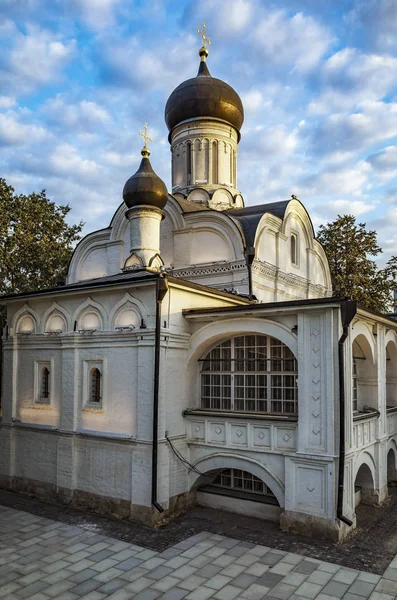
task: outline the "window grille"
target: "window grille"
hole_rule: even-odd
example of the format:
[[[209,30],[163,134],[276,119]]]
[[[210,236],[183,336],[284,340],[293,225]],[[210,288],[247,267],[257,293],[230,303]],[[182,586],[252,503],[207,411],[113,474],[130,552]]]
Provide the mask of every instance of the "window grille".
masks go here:
[[[201,408],[219,410],[231,410],[243,412],[258,412],[270,414],[297,415],[297,362],[293,354],[287,346],[280,341],[269,336],[257,335],[235,337],[214,347],[202,361],[203,365],[201,377]]]
[[[242,491],[262,495],[269,496],[274,498],[274,494],[266,484],[262,480],[248,472],[237,469],[226,469],[217,474],[212,483],[212,485],[217,487]]]
[[[352,400],[353,410],[354,412],[358,411],[358,386],[357,367],[357,363],[356,358],[353,358],[352,369]]]
[[[99,403],[101,400],[101,374],[98,368],[94,368],[91,373],[91,392],[90,401],[93,403]]]
[[[49,387],[49,383],[50,373],[47,367],[44,367],[41,372],[41,391],[40,398],[48,401],[50,393]]]

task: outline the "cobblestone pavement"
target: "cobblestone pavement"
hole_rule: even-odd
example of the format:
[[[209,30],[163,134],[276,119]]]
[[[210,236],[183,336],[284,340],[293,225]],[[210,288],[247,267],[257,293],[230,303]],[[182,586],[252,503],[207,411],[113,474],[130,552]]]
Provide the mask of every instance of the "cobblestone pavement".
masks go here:
[[[390,488],[390,498],[379,507],[361,505],[357,507],[358,529],[341,544],[335,544],[328,540],[302,536],[281,531],[278,524],[240,515],[236,518],[235,514],[203,507],[196,507],[169,522],[166,526],[154,529],[127,521],[121,521],[74,508],[46,502],[23,495],[0,490],[0,505],[9,507],[95,532],[101,535],[136,544],[155,551],[160,552],[202,531],[206,531],[226,537],[231,537],[258,545],[262,545],[324,561],[338,564],[344,567],[371,572],[382,575],[397,553],[397,488]]]
[[[251,600],[302,600],[306,599],[327,600],[397,600],[397,557],[382,576],[347,568],[328,562],[208,532],[202,532],[176,544],[164,551],[158,552],[85,529],[0,505],[0,599],[9,600],[100,600],[104,599],[119,600],[156,600],[205,600],[209,599],[226,600],[240,599]]]

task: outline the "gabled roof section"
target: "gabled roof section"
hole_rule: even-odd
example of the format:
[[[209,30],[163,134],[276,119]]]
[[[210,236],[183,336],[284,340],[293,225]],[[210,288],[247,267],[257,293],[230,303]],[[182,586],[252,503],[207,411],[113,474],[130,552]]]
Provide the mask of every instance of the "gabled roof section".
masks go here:
[[[264,214],[270,213],[282,219],[284,218],[287,207],[291,200],[290,200],[252,206],[248,206],[240,209],[231,209],[224,212],[226,213],[238,222],[243,230],[247,247],[254,246],[255,237],[258,225]]]

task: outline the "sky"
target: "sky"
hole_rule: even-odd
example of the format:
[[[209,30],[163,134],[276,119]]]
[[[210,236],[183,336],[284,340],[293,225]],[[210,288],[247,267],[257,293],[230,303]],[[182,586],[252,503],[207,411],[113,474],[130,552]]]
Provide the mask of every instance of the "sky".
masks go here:
[[[146,120],[152,138],[151,161],[154,169],[171,190],[168,132],[163,119],[166,100],[177,84],[197,74],[201,41],[196,31],[205,20],[211,42],[208,64],[211,74],[231,84],[243,99],[245,116],[238,156],[238,185],[247,205],[284,200],[295,194],[307,208],[316,228],[342,214],[353,214],[369,228],[377,230],[384,261],[397,252],[397,0],[193,0],[0,0],[0,175],[21,194],[46,189],[48,197],[58,204],[70,204],[69,222],[85,221],[84,233],[106,227],[122,199],[123,184],[138,168],[142,138],[137,134]]]

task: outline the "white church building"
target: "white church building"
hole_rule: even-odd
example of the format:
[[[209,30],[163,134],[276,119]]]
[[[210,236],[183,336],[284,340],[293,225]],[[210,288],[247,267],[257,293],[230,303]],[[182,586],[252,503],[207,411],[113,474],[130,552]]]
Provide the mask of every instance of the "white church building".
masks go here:
[[[295,195],[288,200],[246,207],[237,185],[237,154],[244,109],[237,93],[228,84],[209,75],[206,46],[201,47],[199,73],[174,89],[164,110],[172,156],[172,195],[151,167],[146,137],[139,169],[125,184],[122,201],[109,226],[87,235],[75,248],[65,286],[1,298],[7,309],[4,349],[3,409],[0,433],[0,487],[153,524],[197,503],[257,517],[279,521],[283,529],[341,539],[356,526],[356,505],[360,502],[378,504],[387,498],[388,483],[396,478],[397,432],[397,321],[361,308],[348,299],[333,297],[326,255],[315,236],[309,214]]]

